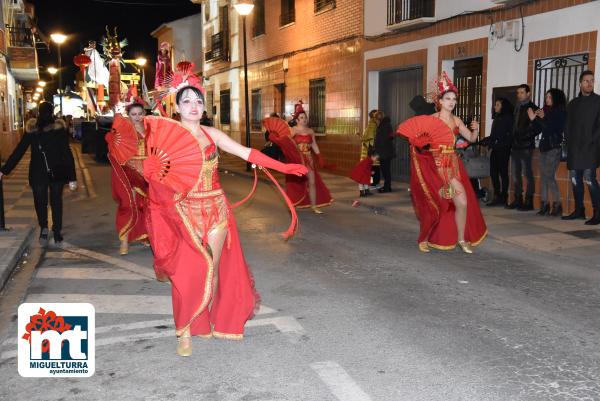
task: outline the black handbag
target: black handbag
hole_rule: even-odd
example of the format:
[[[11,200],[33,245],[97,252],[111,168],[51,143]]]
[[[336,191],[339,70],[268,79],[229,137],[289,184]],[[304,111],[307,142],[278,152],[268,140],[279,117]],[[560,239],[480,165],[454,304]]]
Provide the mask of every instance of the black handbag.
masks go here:
[[[38,149],[40,152],[44,161],[44,165],[46,169],[49,180],[54,183],[65,182],[65,183],[69,181],[69,168],[67,165],[59,163],[55,165],[51,166],[49,162],[45,151],[41,144],[41,142],[38,137],[37,143]]]

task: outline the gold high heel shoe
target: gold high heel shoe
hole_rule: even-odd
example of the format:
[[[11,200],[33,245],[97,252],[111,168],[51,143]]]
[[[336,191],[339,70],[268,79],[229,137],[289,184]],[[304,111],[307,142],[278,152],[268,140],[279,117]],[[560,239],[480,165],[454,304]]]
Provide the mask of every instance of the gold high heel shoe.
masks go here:
[[[188,332],[189,333],[185,333],[178,337],[178,343],[176,351],[178,355],[184,357],[191,356],[192,354],[192,338],[190,333]],[[182,341],[184,339],[188,339],[189,343],[187,346],[183,346]]]
[[[120,247],[119,251],[120,255],[127,255],[128,253],[128,243],[127,239],[123,239],[125,240],[121,240]]]
[[[429,253],[430,251],[430,249],[427,242],[420,242],[418,245],[420,251],[425,253]]]
[[[312,210],[315,214],[323,214],[323,211],[322,211],[318,208],[315,206],[314,207],[313,205]]]
[[[473,251],[470,244],[466,241],[458,241],[458,244],[464,253],[471,254],[473,253]]]

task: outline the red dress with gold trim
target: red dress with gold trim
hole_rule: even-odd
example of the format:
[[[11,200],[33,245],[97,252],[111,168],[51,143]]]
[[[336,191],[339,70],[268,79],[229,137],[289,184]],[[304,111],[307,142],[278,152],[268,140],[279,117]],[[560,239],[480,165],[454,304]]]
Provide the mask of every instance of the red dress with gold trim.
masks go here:
[[[161,183],[151,180],[149,184],[149,214],[148,218],[149,236],[154,254],[154,267],[158,277],[168,276],[172,285],[172,301],[175,324],[178,334],[188,328],[193,336],[212,336],[234,339],[242,339],[246,321],[252,317],[259,304],[259,296],[255,290],[253,277],[244,258],[234,217],[219,181],[217,146],[203,129],[203,138],[197,139],[203,155],[200,175],[194,188],[186,194],[178,193]],[[227,235],[219,261],[217,279],[208,237],[216,229],[227,229]],[[213,287],[216,282],[219,287],[213,300]]]
[[[270,135],[269,139],[280,147],[285,157],[287,163],[296,163],[305,165],[309,170],[314,173],[316,192],[316,206],[321,207],[330,205],[333,200],[329,191],[318,172],[317,166],[312,151],[312,145],[313,137],[309,134],[296,134],[293,138],[287,135]],[[285,192],[297,208],[306,208],[311,206],[309,194],[309,185],[307,176],[286,175]]]
[[[142,240],[147,238],[146,220],[145,215],[147,208],[147,202],[146,200],[148,185],[143,177],[142,168],[142,162],[145,157],[145,139],[138,134],[138,141],[137,154],[123,165],[119,164],[114,156],[110,154],[108,156],[111,166],[111,175],[112,197],[117,202],[116,221],[116,229],[120,240],[126,239],[130,242]]]
[[[451,249],[456,246],[458,239],[458,233],[454,216],[455,208],[451,198],[453,194],[448,183],[454,178],[458,179],[462,184],[465,190],[467,199],[467,218],[465,230],[465,240],[475,246],[482,242],[487,233],[487,228],[480,209],[478,199],[473,189],[464,165],[456,153],[455,145],[458,128],[453,131],[447,126],[447,134],[431,142],[428,150],[417,149],[414,145],[410,147],[411,170],[410,183],[412,203],[420,224],[419,243],[426,242],[433,248],[442,249]],[[411,137],[403,132],[402,135],[408,136],[410,141]]]

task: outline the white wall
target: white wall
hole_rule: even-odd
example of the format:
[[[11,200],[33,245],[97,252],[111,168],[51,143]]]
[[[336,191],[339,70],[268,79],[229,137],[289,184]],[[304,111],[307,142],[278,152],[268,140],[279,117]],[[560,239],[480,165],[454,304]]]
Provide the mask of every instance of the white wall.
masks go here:
[[[520,52],[514,50],[514,43],[501,39],[493,47],[489,46],[488,53],[487,87],[487,115],[488,119],[492,95],[492,89],[496,87],[509,86],[527,82],[528,74],[528,47],[530,42],[586,32],[600,30],[600,25],[596,16],[600,14],[600,2],[598,1],[525,18],[525,35],[523,47]],[[427,80],[431,85],[439,74],[438,67],[438,47],[444,45],[487,37],[490,29],[486,26],[468,30],[388,47],[365,52],[365,62],[364,71],[366,75],[366,60],[423,49],[428,49]],[[374,94],[368,93],[365,97],[368,101],[367,106],[368,110],[378,106],[371,104],[371,99],[378,99]],[[596,64],[588,67],[595,71],[600,71],[600,57],[596,57]],[[596,79],[596,92],[600,92],[600,79]],[[557,24],[556,21],[576,21],[576,23],[569,23]],[[490,134],[491,124],[486,124],[486,134]],[[597,44],[596,54],[600,54],[600,39]],[[362,92],[366,92],[366,83]]]
[[[175,63],[185,59],[196,64],[196,69],[202,69],[203,55],[203,40],[202,15],[199,13],[165,24],[173,30],[173,54]]]
[[[387,14],[388,0],[369,0],[365,1],[364,12],[365,35],[370,36],[377,35],[388,32],[387,25]],[[439,20],[470,11],[475,11],[487,9],[496,5],[490,0],[439,0],[435,2],[435,18]]]

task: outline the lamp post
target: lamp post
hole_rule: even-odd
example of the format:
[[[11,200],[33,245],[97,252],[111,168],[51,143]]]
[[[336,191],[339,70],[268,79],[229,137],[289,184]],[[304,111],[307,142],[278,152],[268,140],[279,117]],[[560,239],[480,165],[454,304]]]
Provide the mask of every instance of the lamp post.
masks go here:
[[[243,35],[243,52],[244,74],[245,107],[245,119],[246,141],[246,146],[250,148],[250,127],[248,82],[247,59],[247,50],[246,27],[246,17],[252,12],[254,5],[251,0],[241,0],[236,4],[234,6],[238,14],[242,15]],[[246,170],[250,171],[251,167],[251,163],[247,162]]]
[[[59,33],[55,33],[50,35],[52,41],[57,44],[58,52],[58,68],[59,88],[60,110],[61,119],[63,116],[62,83],[62,74],[61,70],[62,66],[61,53],[61,45],[66,41],[67,37],[66,35]]]

